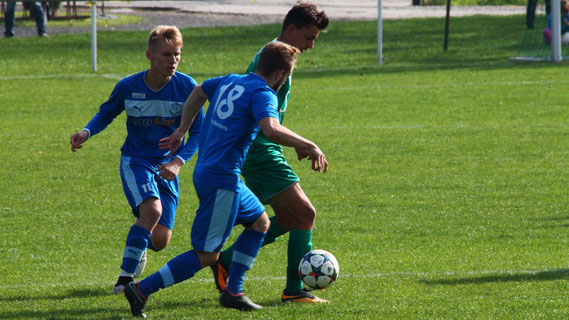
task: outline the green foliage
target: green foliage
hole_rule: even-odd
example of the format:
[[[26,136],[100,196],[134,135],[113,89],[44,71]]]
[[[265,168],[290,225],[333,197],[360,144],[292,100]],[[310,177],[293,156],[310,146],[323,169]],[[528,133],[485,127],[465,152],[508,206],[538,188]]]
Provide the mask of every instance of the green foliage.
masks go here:
[[[195,278],[151,296],[147,313],[157,319],[566,319],[569,314],[568,300],[567,235],[569,228],[566,164],[569,157],[566,63],[526,64],[511,62],[524,32],[524,16],[498,17],[478,16],[452,19],[449,51],[442,52],[444,19],[385,20],[384,65],[377,66],[375,22],[336,22],[316,41],[316,48],[301,55],[294,77],[292,94],[285,125],[318,143],[331,163],[327,174],[312,173],[307,162],[297,162],[291,149],[285,151],[318,213],[313,240],[315,247],[331,251],[340,262],[340,278],[331,288],[315,293],[332,302],[326,305],[281,305],[279,298],[284,285],[286,236],[262,250],[244,285],[250,297],[266,307],[259,312],[245,313],[220,308],[209,270],[200,271]],[[0,109],[4,119],[1,127],[0,208],[0,319],[130,319],[126,299],[108,294],[118,274],[126,234],[133,220],[123,195],[118,172],[119,149],[124,140],[124,114],[76,153],[71,153],[68,138],[87,123],[121,77],[144,69],[149,65],[144,55],[146,32],[100,32],[99,37],[99,71],[90,72],[90,34],[56,35],[48,38],[0,39]],[[200,82],[212,76],[243,71],[257,50],[279,32],[278,25],[249,27],[185,29],[181,71],[193,75]],[[182,198],[171,245],[161,253],[150,253],[146,276],[189,247],[189,231],[197,204],[188,163],[181,173]]]

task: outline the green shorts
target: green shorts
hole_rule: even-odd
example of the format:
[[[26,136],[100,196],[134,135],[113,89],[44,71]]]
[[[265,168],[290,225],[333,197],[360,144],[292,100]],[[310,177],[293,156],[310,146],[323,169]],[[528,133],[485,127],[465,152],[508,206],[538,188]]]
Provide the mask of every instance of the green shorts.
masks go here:
[[[299,181],[299,177],[295,174],[282,153],[282,148],[277,145],[268,147],[265,145],[257,145],[255,149],[253,144],[248,154],[242,170],[242,174],[245,180],[247,186],[257,197],[263,204],[271,204],[270,198],[285,190]]]

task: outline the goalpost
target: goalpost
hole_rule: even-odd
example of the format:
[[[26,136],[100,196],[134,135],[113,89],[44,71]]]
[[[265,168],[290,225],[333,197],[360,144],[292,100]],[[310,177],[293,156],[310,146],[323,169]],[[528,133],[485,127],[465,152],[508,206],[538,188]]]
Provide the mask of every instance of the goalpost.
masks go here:
[[[511,60],[520,61],[545,61],[560,62],[564,57],[562,56],[561,35],[561,9],[559,0],[553,0],[551,3],[551,42],[549,46],[545,45],[545,41],[543,33],[543,29],[545,26],[545,20],[540,21],[541,26],[538,24],[535,29],[527,29],[522,40],[518,54],[518,56],[510,58]]]
[[[555,0],[551,2],[551,16],[552,38],[551,42],[552,54],[552,61],[557,62],[561,61],[561,30],[560,1]]]
[[[378,0],[378,21],[377,42],[378,46],[377,53],[377,62],[380,66],[382,63],[382,28],[382,0]]]
[[[97,15],[96,2],[93,1],[88,4],[91,6],[91,55],[92,67],[92,71],[96,71],[97,69],[97,29],[96,25],[97,21]]]

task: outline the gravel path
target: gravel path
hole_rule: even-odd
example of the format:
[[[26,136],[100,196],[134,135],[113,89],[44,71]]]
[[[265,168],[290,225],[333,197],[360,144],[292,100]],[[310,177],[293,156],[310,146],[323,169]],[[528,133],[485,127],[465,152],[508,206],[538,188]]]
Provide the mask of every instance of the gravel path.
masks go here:
[[[191,1],[132,1],[128,2],[116,1],[108,1],[104,3],[106,15],[127,14],[141,16],[145,18],[143,22],[139,23],[98,29],[101,30],[141,30],[148,31],[158,24],[175,25],[181,28],[193,27],[253,25],[275,23],[280,23],[288,10],[297,0],[193,0]],[[344,0],[312,0],[318,7],[324,9],[333,21],[346,20],[377,20],[377,0],[358,0],[357,5]],[[443,17],[445,13],[445,6],[411,6],[411,0],[382,0],[382,15],[384,19],[391,19],[425,17]],[[479,14],[504,15],[519,14],[525,14],[525,7],[515,6],[471,6],[467,7],[452,7],[451,16],[459,16]],[[48,21],[48,33],[52,35],[57,34],[85,32],[90,32],[90,27],[60,27],[50,26]],[[36,36],[35,27],[16,27],[16,37],[31,37]],[[83,2],[76,2],[82,14],[89,15],[87,3]],[[59,17],[65,15],[65,8],[61,8],[58,13]],[[99,4],[99,14],[102,6]]]

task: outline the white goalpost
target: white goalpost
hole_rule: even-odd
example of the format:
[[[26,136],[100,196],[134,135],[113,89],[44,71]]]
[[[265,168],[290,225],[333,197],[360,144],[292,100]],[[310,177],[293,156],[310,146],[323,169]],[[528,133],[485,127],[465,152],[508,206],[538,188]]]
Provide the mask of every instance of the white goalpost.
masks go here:
[[[378,46],[377,53],[377,62],[380,66],[382,63],[382,28],[382,0],[378,0],[378,21],[377,42]]]
[[[551,44],[552,54],[551,58],[553,62],[561,62],[561,26],[560,1],[554,0],[551,3],[551,19],[552,37]]]
[[[527,28],[518,52],[518,56],[510,58],[510,60],[519,61],[544,61],[559,62],[564,58],[562,55],[562,38],[561,31],[562,27],[561,22],[561,4],[559,0],[553,0],[550,7],[551,39],[549,45],[543,45],[545,34],[542,35],[542,28]]]
[[[92,1],[94,2],[90,2],[91,10],[91,55],[92,67],[92,71],[96,71],[97,69],[97,25],[96,27],[97,19],[97,15],[96,2]]]

